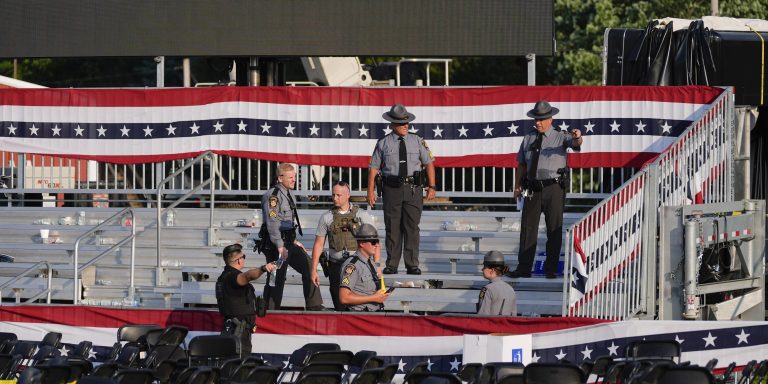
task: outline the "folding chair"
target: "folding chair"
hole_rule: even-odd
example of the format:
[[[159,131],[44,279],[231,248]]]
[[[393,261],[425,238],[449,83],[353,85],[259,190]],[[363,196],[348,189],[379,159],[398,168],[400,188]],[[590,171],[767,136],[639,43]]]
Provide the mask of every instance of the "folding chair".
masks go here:
[[[152,370],[142,369],[121,369],[114,374],[113,379],[119,384],[152,384],[154,380],[154,373]]]
[[[214,367],[219,367],[227,360],[233,359],[238,357],[237,341],[232,335],[204,335],[194,337],[190,342],[187,351],[189,367],[203,365]]]
[[[463,364],[458,371],[457,376],[463,381],[469,384],[473,384],[477,378],[477,374],[484,364],[479,363],[469,363],[467,364]]]
[[[334,372],[310,372],[300,377],[294,384],[341,384],[341,375]]]
[[[428,366],[426,362],[420,362],[413,365],[410,370],[406,373],[404,377],[403,382],[408,382],[410,376],[417,373],[427,373],[428,371]]]
[[[284,381],[283,376],[290,370],[300,369],[304,367],[315,352],[322,351],[336,351],[340,350],[340,345],[333,343],[309,343],[296,350],[290,355],[287,369],[283,371],[278,379],[278,383]],[[293,380],[293,373],[291,378]]]
[[[269,366],[258,366],[251,370],[244,382],[247,383],[274,384],[278,382],[277,380],[281,372],[281,368]]]
[[[625,356],[628,358],[659,358],[668,359],[679,362],[681,352],[680,345],[676,340],[638,340],[629,343],[626,347],[625,352]]]
[[[218,384],[220,379],[219,372],[217,369],[210,367],[196,367],[186,381],[178,383],[185,384]]]
[[[414,372],[408,376],[404,383],[409,384],[462,384],[462,381],[458,377],[454,375],[449,373],[439,372]]]
[[[317,351],[312,354],[309,358],[307,364],[316,363],[336,363],[341,364],[345,366],[349,366],[354,358],[354,354],[350,351],[344,350],[340,350],[336,351]]]
[[[95,376],[82,376],[77,382],[77,384],[117,384],[115,380],[110,377],[110,378],[101,377]]]
[[[578,367],[574,365],[555,363],[531,363],[524,368],[523,373],[523,379],[526,384],[581,384],[585,382],[585,378],[584,374]]]
[[[23,371],[19,376],[18,380],[15,382],[18,384],[43,384],[44,373],[41,371],[33,367],[29,367]]]
[[[181,347],[189,330],[185,327],[172,325],[166,328],[159,337],[156,344],[148,351],[147,356],[142,365],[143,368],[156,369],[163,361],[168,360],[176,361],[187,358],[186,354]]]
[[[44,337],[39,344],[39,347],[46,346],[50,346],[57,349],[61,347],[61,342],[62,334],[57,332],[48,332]]]
[[[497,382],[499,384],[524,384],[523,374],[510,374],[500,378]]]
[[[694,366],[681,367],[675,366],[667,366],[661,373],[656,384],[677,384],[681,383],[690,384],[714,384],[714,378],[708,370],[702,367]]]
[[[338,363],[310,363],[303,367],[299,373],[296,381],[298,381],[304,376],[311,373],[328,373],[337,374],[340,380],[345,371],[343,365]]]
[[[385,381],[380,381],[380,377],[384,374],[384,368],[372,368],[370,369],[364,370],[357,374],[351,382],[351,384],[375,384]]]
[[[399,366],[398,364],[390,364],[382,367],[382,372],[379,378],[379,383],[388,383],[392,382],[393,378],[397,373]]]
[[[92,341],[82,341],[75,346],[75,347],[67,352],[67,356],[71,358],[78,358],[88,360],[90,356],[90,352],[92,349]]]

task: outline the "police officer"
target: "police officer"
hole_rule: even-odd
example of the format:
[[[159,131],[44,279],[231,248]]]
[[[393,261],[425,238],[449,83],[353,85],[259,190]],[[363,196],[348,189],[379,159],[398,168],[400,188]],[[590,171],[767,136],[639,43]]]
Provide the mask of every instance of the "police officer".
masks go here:
[[[264,292],[270,309],[280,309],[288,264],[302,276],[303,290],[306,310],[323,310],[322,300],[319,289],[312,283],[309,268],[309,260],[305,247],[296,239],[296,232],[302,233],[295,202],[290,192],[295,186],[296,176],[294,167],[288,163],[281,163],[277,168],[278,180],[277,184],[266,192],[262,197],[263,224],[260,233],[262,244],[262,251],[270,263],[281,257],[286,261],[276,274],[271,274],[267,279],[268,283]],[[275,287],[269,285],[269,281],[276,275]]]
[[[389,122],[392,132],[379,140],[376,145],[369,166],[367,198],[369,205],[373,207],[376,201],[374,186],[377,175],[380,171],[383,179],[383,204],[386,233],[386,243],[387,259],[383,274],[396,274],[402,254],[406,265],[407,274],[422,274],[419,265],[419,226],[423,205],[422,166],[426,170],[427,186],[427,200],[433,200],[436,194],[434,158],[422,137],[409,133],[409,123],[415,119],[415,115],[408,112],[403,105],[395,104],[382,117]]]
[[[517,312],[516,301],[516,294],[513,288],[501,278],[508,270],[501,252],[493,250],[489,252],[484,256],[483,267],[483,277],[491,282],[481,289],[478,302],[478,314],[483,315],[493,315],[516,316]]]
[[[383,310],[385,300],[389,297],[390,293],[379,288],[379,279],[376,269],[371,260],[376,253],[379,246],[378,234],[376,228],[369,224],[363,224],[355,233],[355,238],[357,242],[357,252],[343,263],[341,268],[342,276],[339,292],[339,300],[350,311],[374,312]]]
[[[578,152],[583,142],[580,129],[573,129],[570,133],[552,130],[553,117],[560,111],[543,100],[536,103],[533,109],[526,114],[534,119],[535,130],[525,135],[517,155],[518,165],[515,180],[514,196],[517,198],[523,195],[523,190],[527,191],[522,211],[519,260],[516,270],[510,273],[510,277],[521,278],[530,277],[536,249],[540,216],[544,213],[547,232],[546,257],[544,268],[547,278],[555,278],[562,242],[563,215],[567,180],[566,175],[566,156],[568,147]]]
[[[243,359],[251,354],[251,335],[255,329],[256,299],[254,288],[249,282],[256,279],[266,272],[271,272],[275,269],[275,265],[271,263],[243,272],[246,257],[240,244],[233,244],[224,248],[223,257],[225,264],[224,270],[217,280],[215,288],[217,302],[219,311],[224,318],[224,327],[221,333],[233,335],[238,341],[240,355]]]
[[[333,208],[321,215],[317,226],[316,235],[312,251],[312,264],[310,269],[313,282],[318,288],[320,283],[317,270],[327,235],[329,246],[329,251],[327,255],[327,270],[330,286],[330,290],[335,310],[342,311],[346,308],[338,300],[341,265],[345,259],[357,251],[357,242],[353,235],[362,224],[374,225],[371,216],[362,210],[356,205],[350,203],[350,191],[348,183],[342,180],[335,183],[332,189]],[[376,246],[376,252],[374,256],[374,264],[378,266],[380,255],[380,248]]]

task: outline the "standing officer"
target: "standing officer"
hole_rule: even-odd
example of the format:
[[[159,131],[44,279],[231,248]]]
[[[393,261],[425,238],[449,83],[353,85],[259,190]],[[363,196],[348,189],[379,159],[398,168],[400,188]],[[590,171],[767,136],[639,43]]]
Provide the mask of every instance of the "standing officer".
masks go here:
[[[371,216],[362,210],[356,205],[350,203],[350,193],[349,184],[344,181],[339,181],[332,187],[332,195],[334,207],[321,216],[318,223],[312,253],[311,278],[316,287],[319,287],[319,277],[316,270],[322,254],[326,236],[328,237],[329,249],[327,257],[327,272],[330,284],[330,290],[335,310],[341,311],[345,309],[338,299],[340,282],[341,266],[345,259],[357,250],[357,242],[353,235],[361,225],[366,224],[374,225]],[[374,261],[377,267],[380,259],[380,248],[377,246]]]
[[[383,197],[387,258],[383,274],[396,274],[402,253],[404,254],[407,274],[421,274],[418,257],[419,247],[419,226],[423,203],[422,167],[426,168],[427,184],[427,200],[434,200],[436,192],[434,158],[422,137],[409,133],[409,123],[415,119],[415,115],[408,112],[403,105],[395,104],[382,117],[389,122],[392,132],[378,141],[374,150],[369,166],[367,198],[369,205],[373,207],[376,201],[374,187],[376,175],[381,171],[383,179]]]
[[[514,194],[515,198],[522,196],[524,189],[528,192],[523,205],[520,244],[519,263],[515,271],[510,273],[510,277],[521,278],[530,277],[536,249],[540,216],[544,213],[547,232],[545,271],[547,278],[555,278],[562,244],[564,203],[567,183],[566,153],[568,147],[578,152],[583,142],[580,129],[573,129],[570,133],[552,130],[553,117],[560,111],[545,101],[540,101],[526,114],[535,120],[535,130],[525,135],[517,156],[518,165],[516,174]]]
[[[483,265],[483,277],[491,282],[481,289],[479,296],[478,307],[478,314],[483,315],[493,315],[516,316],[517,312],[516,301],[516,294],[513,288],[501,278],[508,270],[501,252],[493,250],[487,253],[484,258]]]
[[[275,265],[271,263],[243,272],[246,257],[240,244],[233,244],[224,248],[223,257],[225,264],[224,270],[217,280],[215,290],[219,311],[224,318],[224,326],[222,334],[229,334],[235,336],[239,346],[240,358],[250,356],[252,348],[251,335],[255,330],[256,298],[254,287],[249,282],[256,279],[266,272],[271,272],[275,269]]]
[[[374,312],[383,310],[385,301],[391,293],[379,289],[379,277],[371,260],[378,251],[379,245],[378,233],[375,227],[369,224],[363,224],[355,233],[355,238],[357,242],[357,252],[343,263],[341,270],[343,271],[339,293],[339,300],[350,311]]]
[[[309,268],[308,256],[304,247],[296,238],[296,230],[302,235],[301,227],[295,203],[290,191],[295,187],[296,179],[295,169],[291,164],[281,163],[277,168],[278,178],[277,184],[262,196],[263,224],[260,233],[262,245],[261,251],[265,254],[267,261],[272,262],[281,257],[287,262],[274,275],[270,275],[267,279],[268,283],[265,289],[265,296],[269,305],[269,309],[280,309],[287,269],[287,263],[302,275],[303,290],[306,310],[323,310],[322,300],[319,289],[312,283]],[[269,284],[271,278],[276,277],[274,287]]]

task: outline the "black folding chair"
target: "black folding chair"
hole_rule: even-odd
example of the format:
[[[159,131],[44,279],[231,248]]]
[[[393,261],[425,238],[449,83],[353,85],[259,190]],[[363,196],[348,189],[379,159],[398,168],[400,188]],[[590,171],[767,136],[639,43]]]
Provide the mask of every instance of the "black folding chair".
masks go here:
[[[421,362],[414,364],[405,375],[403,381],[404,383],[408,381],[411,375],[419,373],[427,373],[428,371],[428,366],[427,362]]]
[[[523,379],[526,384],[580,384],[584,383],[586,379],[584,373],[575,365],[556,363],[531,363],[524,368],[523,373]]]
[[[414,372],[408,376],[408,378],[404,380],[404,383],[409,384],[462,384],[462,381],[456,376],[452,374],[443,372]]]
[[[629,343],[626,347],[625,352],[625,356],[628,358],[657,358],[668,359],[679,362],[681,353],[680,344],[675,340],[638,340]]]
[[[185,338],[189,331],[186,327],[171,325],[165,329],[159,337],[156,344],[147,352],[147,356],[142,365],[143,368],[156,369],[163,361],[168,360],[176,361],[187,358],[186,352],[181,346],[184,342]]]
[[[92,341],[82,341],[76,345],[73,349],[67,351],[67,356],[71,358],[78,358],[88,360],[90,356],[90,353],[92,349]]]
[[[310,372],[298,378],[295,384],[341,384],[341,374],[334,372]]]
[[[39,347],[46,346],[50,346],[57,349],[61,347],[61,343],[62,333],[54,332],[48,332],[44,337],[39,344]]]
[[[457,376],[463,381],[469,384],[473,384],[477,378],[477,374],[484,364],[479,363],[468,363],[462,365],[458,371]]]
[[[44,377],[44,373],[41,371],[33,367],[29,367],[23,371],[19,376],[18,380],[15,382],[18,384],[42,384]]]
[[[382,367],[382,372],[379,378],[379,383],[391,383],[394,377],[397,373],[399,366],[398,364],[390,364]]]
[[[115,380],[110,377],[86,376],[82,376],[77,382],[77,384],[118,384]]]
[[[121,369],[114,374],[113,379],[119,384],[152,384],[154,380],[154,373],[152,370],[144,369]]]
[[[201,335],[193,338],[190,342],[187,351],[189,367],[203,365],[215,367],[219,367],[227,360],[233,359],[238,357],[237,341],[232,335]]]
[[[714,384],[714,378],[710,372],[704,367],[692,366],[681,367],[677,366],[666,366],[658,378],[657,384],[678,384],[682,383],[689,384]]]
[[[272,384],[276,384],[281,372],[281,368],[269,366],[259,366],[254,368],[253,368],[244,382],[247,383]]]
[[[287,369],[283,371],[278,379],[278,383],[284,381],[283,376],[290,370],[294,371],[302,368],[307,364],[314,353],[321,351],[336,351],[340,350],[340,346],[335,343],[308,343],[293,352],[290,356],[288,361],[289,363]],[[293,374],[291,378],[293,380]]]
[[[509,374],[498,379],[497,383],[500,384],[524,384],[524,379],[522,374]]]
[[[357,374],[351,382],[351,384],[375,384],[385,381],[380,381],[380,376],[381,378],[385,370],[382,368],[373,368],[364,370]]]

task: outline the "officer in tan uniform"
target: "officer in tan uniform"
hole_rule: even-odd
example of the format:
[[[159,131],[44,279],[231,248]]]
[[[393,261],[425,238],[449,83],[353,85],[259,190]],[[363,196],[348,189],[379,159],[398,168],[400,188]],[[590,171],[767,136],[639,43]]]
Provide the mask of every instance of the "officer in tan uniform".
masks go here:
[[[323,268],[327,273],[330,285],[330,290],[335,310],[342,311],[346,308],[338,300],[341,269],[342,263],[349,257],[357,251],[357,242],[353,234],[364,224],[373,225],[372,217],[356,205],[350,203],[350,193],[349,184],[344,181],[338,181],[332,188],[332,196],[334,207],[321,216],[318,223],[312,253],[311,279],[318,288],[320,284],[317,268],[323,258]],[[380,253],[378,246],[374,258],[374,265],[378,268]],[[329,249],[327,253],[323,252],[326,236],[328,240]]]

